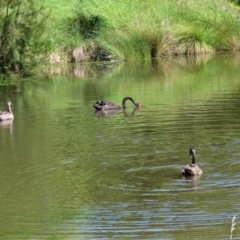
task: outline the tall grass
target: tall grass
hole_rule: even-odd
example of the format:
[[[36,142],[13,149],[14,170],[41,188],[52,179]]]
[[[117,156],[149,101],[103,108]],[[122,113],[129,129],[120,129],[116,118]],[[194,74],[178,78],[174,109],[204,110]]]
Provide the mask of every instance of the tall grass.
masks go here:
[[[145,0],[141,1],[137,0],[103,0],[76,0],[72,0],[68,4],[72,4],[72,12],[69,7],[67,16],[72,23],[72,31],[67,30],[66,33],[71,35],[70,42],[74,39],[75,43],[83,41],[93,41],[113,55],[118,58],[123,59],[149,58],[156,57],[161,55],[200,54],[223,51],[235,51],[240,49],[240,26],[239,9],[227,0],[204,0],[200,1],[196,0]],[[65,31],[68,27],[66,25],[66,16],[54,14],[55,18],[59,17],[58,22],[62,19]],[[91,18],[99,19],[101,24],[97,27],[88,23]],[[84,33],[87,33],[87,39],[84,39]],[[78,21],[80,15],[82,21]],[[57,42],[62,39],[56,39]]]

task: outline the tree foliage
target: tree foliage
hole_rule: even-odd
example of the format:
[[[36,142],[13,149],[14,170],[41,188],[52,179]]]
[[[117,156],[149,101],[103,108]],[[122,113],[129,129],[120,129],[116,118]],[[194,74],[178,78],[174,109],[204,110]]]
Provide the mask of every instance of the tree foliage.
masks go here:
[[[31,68],[38,63],[39,59],[39,53],[43,52],[44,43],[43,39],[47,21],[48,15],[43,6],[36,1],[32,0],[9,0],[5,1],[1,1],[0,4],[0,73],[5,73],[14,72],[20,74],[26,73]]]

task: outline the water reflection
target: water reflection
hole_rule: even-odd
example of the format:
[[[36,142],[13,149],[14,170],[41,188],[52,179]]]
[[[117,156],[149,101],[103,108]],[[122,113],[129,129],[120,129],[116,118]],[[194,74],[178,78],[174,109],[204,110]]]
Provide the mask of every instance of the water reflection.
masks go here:
[[[94,114],[96,115],[94,116],[101,117],[110,117],[116,114],[117,113],[118,113],[122,112],[125,118],[126,117],[131,117],[133,116],[140,110],[139,107],[135,107],[133,111],[129,112],[126,108],[118,109],[101,110],[95,110]]]
[[[11,136],[13,136],[13,120],[6,120],[4,121],[0,121],[0,126],[4,129],[9,129],[10,131]]]
[[[127,63],[112,68],[98,67],[96,71],[81,67],[76,78],[74,71],[68,75],[60,74],[52,78],[29,82],[24,85],[21,94],[16,94],[6,91],[2,93],[5,99],[11,97],[16,106],[14,125],[0,126],[1,159],[0,164],[0,230],[2,239],[61,239],[65,238],[74,239],[228,239],[232,216],[239,215],[240,181],[240,127],[239,122],[240,116],[239,105],[240,101],[239,58],[212,56],[208,59],[192,61],[175,59],[152,62]],[[143,109],[132,109],[131,104],[126,110],[93,112],[92,103],[97,99],[114,99],[120,103],[123,96],[133,96],[144,104]],[[204,172],[201,177],[185,178],[180,177],[182,168],[186,163],[186,149],[195,145]],[[9,129],[14,126],[13,138],[9,137]],[[237,224],[235,236],[239,236],[240,232]],[[104,118],[104,124],[97,119]]]
[[[13,123],[13,122],[12,118],[11,120],[0,121],[0,124],[2,127],[11,128]]]
[[[201,175],[196,175],[194,176],[182,176],[182,179],[185,180],[187,181],[185,182],[190,182],[191,184],[191,189],[192,187],[195,191],[197,189],[199,180],[201,177]]]

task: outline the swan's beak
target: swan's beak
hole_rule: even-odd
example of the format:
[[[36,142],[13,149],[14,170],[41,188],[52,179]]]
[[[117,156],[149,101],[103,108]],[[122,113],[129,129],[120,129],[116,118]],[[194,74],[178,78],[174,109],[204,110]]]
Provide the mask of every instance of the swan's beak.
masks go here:
[[[141,108],[141,104],[139,102],[137,105],[138,108]]]

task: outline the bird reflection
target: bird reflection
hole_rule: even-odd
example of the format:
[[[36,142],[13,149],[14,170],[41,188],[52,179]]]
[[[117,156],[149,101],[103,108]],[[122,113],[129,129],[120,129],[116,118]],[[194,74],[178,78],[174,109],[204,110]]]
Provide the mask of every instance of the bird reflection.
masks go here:
[[[137,106],[131,113],[127,113],[127,112],[125,108],[121,109],[117,109],[101,110],[97,110],[94,112],[95,116],[102,118],[105,117],[110,117],[117,113],[118,112],[122,112],[125,118],[126,117],[130,117],[135,115],[138,110],[139,112],[139,108]]]
[[[0,121],[0,125],[1,127],[6,129],[10,129],[10,132],[12,135],[13,131],[13,119],[10,120]]]
[[[183,176],[181,177],[185,180],[187,180],[191,181],[193,187],[196,188],[197,188],[199,179],[201,178],[201,175],[196,175],[192,176]]]
[[[0,125],[7,128],[11,126],[13,124],[13,120],[12,119],[10,120],[0,121]]]

